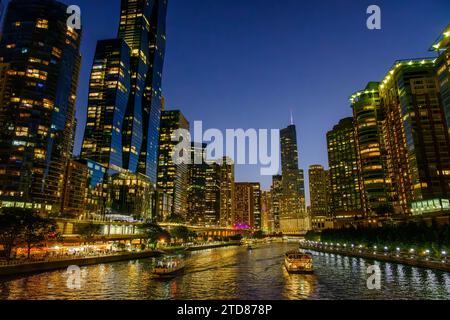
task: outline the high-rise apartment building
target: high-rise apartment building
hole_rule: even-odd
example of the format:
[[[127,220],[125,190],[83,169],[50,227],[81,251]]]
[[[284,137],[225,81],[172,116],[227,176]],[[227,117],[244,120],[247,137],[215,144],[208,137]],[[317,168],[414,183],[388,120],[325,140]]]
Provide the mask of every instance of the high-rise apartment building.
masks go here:
[[[438,52],[439,56],[436,61],[436,67],[435,67],[440,87],[440,92],[444,110],[446,118],[447,127],[450,128],[450,26],[449,24],[440,36],[435,42],[432,46],[430,50]],[[450,129],[449,134],[450,136]]]
[[[64,177],[71,155],[75,122],[75,103],[80,64],[80,45],[81,31],[67,27],[67,5],[53,0],[13,0],[9,4],[6,12],[0,44],[0,61],[8,66],[7,75],[3,78],[0,114],[0,196],[1,206],[15,206],[33,208],[43,213],[60,213],[64,184]]]
[[[395,208],[398,213],[418,215],[431,211],[441,211],[445,205],[448,209],[448,201],[450,194],[450,145],[447,125],[441,100],[440,89],[435,71],[434,59],[418,59],[416,60],[397,61],[388,73],[380,86],[380,97],[385,116],[383,131],[388,157],[388,172],[396,198],[394,202]]]
[[[219,168],[220,190],[220,227],[232,227],[234,222],[234,197],[235,187],[234,166],[234,162],[231,158],[224,157],[221,162]]]
[[[274,232],[275,229],[274,224],[274,219],[272,213],[272,196],[270,191],[262,191],[261,196],[261,230],[265,232],[270,234]]]
[[[351,100],[355,125],[355,138],[357,149],[357,159],[362,205],[366,216],[370,216],[380,211],[380,209],[390,204],[394,196],[390,194],[390,181],[387,174],[387,155],[383,137],[382,126],[384,118],[383,111],[381,107],[378,82],[369,82],[365,89],[352,95]]]
[[[205,216],[206,204],[206,173],[208,165],[204,160],[204,156],[207,145],[194,142],[191,145],[191,156],[192,162],[188,167],[187,204],[188,202],[187,211],[187,222],[192,225],[197,225],[204,226],[206,222]]]
[[[234,226],[239,229],[260,230],[261,226],[261,191],[259,183],[235,183],[235,221]]]
[[[204,221],[206,226],[220,226],[220,201],[221,191],[220,170],[221,168],[219,164],[215,162],[207,162],[206,166],[205,181],[205,217]]]
[[[341,120],[332,130],[327,133],[327,140],[329,167],[330,189],[330,197],[329,205],[330,211],[334,218],[347,220],[363,215],[359,182],[359,176],[357,160],[357,150],[356,141],[353,118],[349,117]]]
[[[280,232],[280,220],[282,203],[283,199],[282,184],[282,177],[281,175],[277,175],[272,177],[272,182],[270,194],[271,194],[271,214],[273,218],[274,222],[274,232]]]
[[[189,130],[189,123],[184,116],[179,110],[162,111],[161,118],[159,140],[158,171],[157,187],[158,193],[158,206],[159,220],[163,221],[167,218],[169,214],[178,216],[186,219],[187,199],[188,171],[188,164],[175,164],[173,158],[176,146],[179,142],[175,141],[174,136],[175,132],[180,129]],[[168,205],[172,210],[169,212],[163,209],[168,206],[164,203],[164,199],[170,199],[172,203]],[[190,150],[185,151],[190,153]]]
[[[312,229],[315,230],[320,230],[325,228],[326,220],[329,216],[328,203],[327,186],[328,180],[327,173],[322,165],[313,165],[309,167],[309,178],[310,200],[310,214]]]

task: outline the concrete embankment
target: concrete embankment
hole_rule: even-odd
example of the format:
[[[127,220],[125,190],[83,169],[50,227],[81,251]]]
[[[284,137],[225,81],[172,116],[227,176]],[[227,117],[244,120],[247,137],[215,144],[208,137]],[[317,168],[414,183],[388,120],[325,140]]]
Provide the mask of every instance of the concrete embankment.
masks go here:
[[[351,257],[355,257],[379,261],[399,264],[422,268],[433,269],[448,272],[450,272],[450,264],[436,261],[428,261],[424,259],[415,257],[412,258],[408,257],[397,256],[396,254],[385,253],[374,253],[361,251],[357,249],[351,250],[346,250],[335,248],[328,248],[312,246],[305,245],[301,244],[300,247],[302,249],[333,254]]]
[[[66,268],[73,265],[80,266],[85,266],[99,264],[110,263],[131,260],[143,259],[157,256],[161,254],[161,253],[153,251],[143,251],[145,252],[132,253],[128,253],[104,256],[86,257],[81,258],[67,259],[48,261],[43,261],[31,263],[15,264],[0,266],[0,276],[8,276],[32,273],[46,272]]]

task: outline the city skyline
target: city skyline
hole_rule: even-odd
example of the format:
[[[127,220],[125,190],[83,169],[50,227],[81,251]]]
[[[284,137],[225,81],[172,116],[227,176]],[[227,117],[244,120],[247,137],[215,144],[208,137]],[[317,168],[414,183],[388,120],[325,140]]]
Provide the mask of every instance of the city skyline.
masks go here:
[[[365,26],[367,3],[354,1],[344,8],[339,8],[338,4],[327,1],[317,7],[307,2],[287,1],[282,4],[268,3],[266,8],[256,12],[251,10],[257,1],[236,2],[233,6],[218,0],[213,3],[198,0],[189,3],[170,1],[167,22],[167,34],[168,40],[163,85],[167,109],[181,109],[190,121],[203,120],[206,128],[284,128],[289,122],[290,112],[292,108],[297,127],[300,153],[304,155],[299,166],[306,171],[310,164],[321,164],[328,168],[325,134],[334,126],[336,120],[353,114],[347,97],[366,85],[368,79],[380,80],[395,60],[402,58],[432,56],[437,55],[426,51],[447,24],[445,13],[450,5],[445,1],[434,1],[425,3],[415,0],[414,5],[401,1],[390,3],[382,0],[379,4],[382,10],[382,30],[370,31]],[[83,24],[90,32],[84,34],[82,46],[83,62],[77,104],[78,133],[75,148],[78,153],[87,103],[88,76],[97,39],[114,37],[120,14],[120,1],[98,1],[91,3],[81,0],[79,4],[83,15]],[[271,177],[260,177],[258,166],[236,166],[236,181],[260,181],[264,190],[270,189]],[[272,40],[284,27],[287,33],[278,40],[279,48],[264,47],[265,40]],[[265,37],[261,32],[265,19],[273,12],[275,21],[274,28],[267,30]],[[237,49],[243,59],[220,59],[230,53],[227,44]],[[350,54],[354,49],[351,42],[354,37],[360,38],[361,54]],[[414,25],[407,25],[407,18],[427,14],[430,19],[421,19]],[[243,107],[248,108],[248,115],[231,116]],[[109,12],[105,17],[96,15],[94,8]],[[325,44],[320,38],[330,34],[330,42]],[[323,77],[327,77],[326,87],[317,80]],[[233,26],[225,29],[227,19],[233,21]],[[376,48],[388,45],[389,49],[379,52]],[[245,23],[237,18],[242,15],[248,17]],[[258,96],[258,91],[267,93],[263,99]],[[267,67],[265,63],[270,57],[272,65]],[[190,39],[189,34],[199,34],[195,39]],[[335,77],[328,77],[326,71],[330,70]],[[221,90],[230,84],[232,91]],[[275,104],[278,112],[269,111]],[[281,81],[264,81],[265,77]],[[327,90],[327,95],[320,95],[322,90]],[[413,33],[415,41],[408,41]],[[215,113],[207,112],[214,106]],[[319,108],[324,110],[319,113],[313,112]],[[337,32],[340,37],[331,37]],[[348,81],[340,81],[344,76]],[[269,82],[273,90],[268,89]],[[240,30],[246,31],[241,36]],[[243,88],[243,81],[248,84]]]
[[[112,2],[79,0],[76,6],[56,0],[10,0],[5,10],[0,37],[0,259],[0,300],[33,299],[232,300],[450,299],[450,24],[435,17],[449,5],[437,0],[413,8],[385,2],[361,7],[362,0],[349,0],[346,8],[331,0],[324,3],[273,0],[256,11],[262,0],[116,0]],[[267,315],[273,306],[235,305],[237,315]],[[176,314],[193,315],[191,311],[186,303]],[[427,54],[410,54],[418,43]],[[209,314],[220,310],[205,307],[200,313]],[[430,8],[434,13],[417,22]],[[168,91],[162,84],[167,75]]]

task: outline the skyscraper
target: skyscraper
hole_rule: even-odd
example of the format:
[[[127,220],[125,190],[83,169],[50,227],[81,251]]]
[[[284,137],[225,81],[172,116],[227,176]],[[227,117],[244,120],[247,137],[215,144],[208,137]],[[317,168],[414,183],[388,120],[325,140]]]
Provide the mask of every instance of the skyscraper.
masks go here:
[[[326,220],[328,218],[328,214],[327,179],[327,173],[322,165],[313,165],[309,167],[309,176],[310,198],[311,205],[310,206],[311,222],[313,230],[320,230],[325,228]]]
[[[359,182],[359,175],[357,161],[357,150],[353,118],[349,117],[341,120],[332,130],[327,133],[327,140],[331,193],[330,206],[331,212],[336,219],[345,221],[363,215]]]
[[[205,226],[220,226],[220,197],[221,193],[220,186],[220,165],[215,162],[208,162],[206,167],[205,180]]]
[[[122,128],[130,90],[130,50],[127,44],[121,39],[111,39],[98,41],[91,73],[89,88],[89,94],[87,112],[87,118],[83,143],[81,153],[82,158],[93,160],[108,169],[109,175],[123,171],[122,142]]]
[[[64,184],[64,176],[71,153],[75,120],[75,107],[76,93],[80,64],[80,45],[81,31],[67,27],[67,6],[54,0],[13,0],[9,4],[6,12],[0,46],[0,60],[8,65],[7,77],[5,79],[0,117],[0,192],[1,206],[17,206],[31,208],[47,213],[60,213],[61,203]]]
[[[263,191],[261,194],[261,230],[265,232],[270,234],[274,232],[275,229],[274,224],[274,219],[272,213],[272,196],[270,191]]]
[[[243,229],[260,230],[261,226],[261,192],[259,183],[235,183],[235,222],[234,224],[236,228]]]
[[[450,128],[450,24],[444,31],[432,46],[430,50],[439,52],[439,56],[436,62],[436,71],[440,87],[440,91],[442,99],[443,106],[446,117],[447,128]],[[450,129],[449,134],[450,136]]]
[[[131,92],[128,102],[123,129],[123,162],[124,168],[132,172],[139,172],[149,177],[152,183],[156,185],[157,177],[158,135],[162,105],[162,92],[161,88],[166,39],[165,30],[167,7],[167,0],[121,0],[121,15],[118,36],[124,40],[131,49]]]
[[[365,89],[354,94],[351,98],[353,112],[355,124],[355,138],[357,149],[357,159],[360,183],[362,206],[365,212],[366,216],[370,216],[391,203],[390,186],[387,171],[387,157],[382,130],[382,126],[384,118],[383,111],[381,107],[378,82],[369,82]]]
[[[163,111],[161,115],[161,119],[159,139],[158,172],[157,189],[158,187],[158,206],[159,218],[162,221],[168,217],[163,214],[164,199],[171,199],[172,203],[170,206],[173,210],[168,214],[174,214],[186,219],[187,199],[188,169],[188,164],[175,164],[173,160],[174,150],[178,142],[172,141],[175,131],[179,129],[189,130],[189,123],[184,116],[179,110],[171,110],[169,111]],[[185,151],[190,152],[190,150]]]
[[[298,149],[296,127],[292,124],[281,131],[281,153],[282,175],[282,188],[283,198],[281,202],[280,223],[281,231],[285,233],[298,233],[309,229],[309,223],[306,215],[303,171],[299,169]]]
[[[235,190],[234,163],[232,159],[224,157],[221,164],[219,169],[220,181],[220,227],[232,227],[234,220],[234,194]]]
[[[192,225],[198,225],[203,226],[205,225],[206,195],[206,171],[208,164],[203,161],[203,157],[207,145],[193,142],[191,145],[191,155],[192,163],[188,167],[187,204],[188,202],[187,211],[187,222]]]
[[[282,190],[282,177],[281,175],[277,175],[272,177],[272,182],[270,194],[271,194],[271,215],[273,216],[274,224],[274,228],[273,232],[280,232],[280,225],[281,207],[283,199],[282,200],[283,195]]]
[[[397,213],[419,215],[432,211],[440,211],[444,206],[448,206],[450,178],[450,144],[447,125],[441,100],[439,86],[435,71],[434,59],[418,59],[416,60],[397,61],[388,73],[380,86],[380,96],[385,115],[383,130],[388,156],[388,172],[396,197],[394,202]]]

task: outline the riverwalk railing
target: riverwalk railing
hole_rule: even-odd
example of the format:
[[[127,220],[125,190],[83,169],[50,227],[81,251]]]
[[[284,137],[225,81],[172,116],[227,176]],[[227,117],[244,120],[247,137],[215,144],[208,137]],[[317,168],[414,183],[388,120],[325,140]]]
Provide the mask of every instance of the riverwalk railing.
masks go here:
[[[332,243],[326,243],[310,241],[305,241],[300,243],[300,248],[308,250],[329,253],[353,257],[357,257],[385,262],[389,262],[424,268],[435,269],[443,271],[450,272],[450,261],[447,257],[447,253],[444,251],[439,259],[434,257],[429,256],[429,252],[425,252],[424,255],[418,255],[415,250],[411,250],[407,251],[397,248],[393,251],[386,247],[380,248],[376,246],[369,248],[359,245],[344,245]]]

